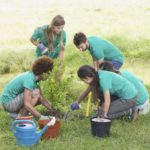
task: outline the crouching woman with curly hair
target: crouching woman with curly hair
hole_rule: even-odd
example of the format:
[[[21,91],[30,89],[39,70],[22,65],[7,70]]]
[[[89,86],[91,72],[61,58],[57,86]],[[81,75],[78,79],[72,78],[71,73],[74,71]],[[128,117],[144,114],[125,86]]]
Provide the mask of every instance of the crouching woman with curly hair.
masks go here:
[[[51,72],[53,67],[53,63],[52,59],[45,56],[43,56],[36,60],[35,61],[32,66],[32,70],[30,71],[25,72],[18,75],[8,83],[4,89],[2,94],[1,97],[1,102],[5,111],[9,112],[9,115],[14,118],[18,117],[18,113],[19,115],[21,111],[23,116],[23,114],[27,114],[29,112],[35,116],[35,117],[39,117],[39,119],[46,119],[47,117],[48,116],[43,116],[39,111],[34,108],[37,104],[41,104],[45,106],[46,108],[50,110],[52,108],[51,107],[50,103],[46,100],[43,99],[40,89],[38,87],[37,83],[42,80],[45,80],[46,78],[46,74],[48,74],[50,70]]]

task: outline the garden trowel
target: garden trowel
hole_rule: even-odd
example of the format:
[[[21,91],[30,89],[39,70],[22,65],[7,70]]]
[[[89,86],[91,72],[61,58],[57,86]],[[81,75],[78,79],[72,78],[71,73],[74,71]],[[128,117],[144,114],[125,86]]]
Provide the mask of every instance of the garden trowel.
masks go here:
[[[66,120],[69,113],[72,111],[70,107],[69,108],[65,114],[64,116],[64,120]]]

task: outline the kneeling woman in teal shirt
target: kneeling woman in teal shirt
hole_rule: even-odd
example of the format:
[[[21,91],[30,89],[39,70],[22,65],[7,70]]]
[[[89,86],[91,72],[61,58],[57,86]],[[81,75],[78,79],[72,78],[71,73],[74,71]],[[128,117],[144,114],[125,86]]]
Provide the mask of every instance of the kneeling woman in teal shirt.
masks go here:
[[[41,57],[39,56],[45,55],[54,59],[58,58],[60,61],[61,62],[63,58],[66,41],[66,33],[63,29],[65,24],[65,20],[64,19],[61,15],[58,15],[54,17],[51,22],[50,25],[46,25],[36,28],[31,38],[31,42],[36,46],[36,57]]]
[[[99,115],[103,117],[116,118],[124,115],[130,112],[130,110],[133,110],[133,113],[136,105],[137,95],[137,91],[133,85],[127,80],[121,76],[109,71],[98,70],[98,72],[96,72],[94,68],[90,66],[86,65],[83,66],[78,69],[78,75],[81,80],[90,85],[94,87],[97,94],[100,92],[102,92],[104,97],[104,101],[102,105],[101,110]],[[111,100],[110,95],[115,95],[119,98],[117,99],[112,99]],[[73,103],[71,106],[72,110],[74,106],[79,104],[78,103]]]
[[[120,70],[122,71],[115,70],[110,62],[105,62],[101,65],[101,69],[117,73],[118,74],[119,74],[125,78],[133,84],[138,92],[137,101],[136,107],[138,112],[140,113],[138,114],[144,114],[148,113],[150,109],[149,96],[148,90],[146,88],[142,82],[133,74],[126,70]]]

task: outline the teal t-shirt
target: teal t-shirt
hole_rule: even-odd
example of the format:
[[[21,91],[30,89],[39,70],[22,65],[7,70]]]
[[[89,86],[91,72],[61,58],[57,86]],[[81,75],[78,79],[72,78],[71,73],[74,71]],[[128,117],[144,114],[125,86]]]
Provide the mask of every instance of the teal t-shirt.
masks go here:
[[[89,49],[88,49],[93,58],[97,59],[95,60],[103,59],[107,61],[111,61],[114,60],[119,62],[122,63],[124,62],[124,58],[119,48],[118,48],[111,43],[105,40],[98,37],[93,36],[88,38],[89,45]]]
[[[29,72],[25,72],[17,76],[7,84],[3,91],[1,95],[1,102],[2,104],[7,103],[11,101],[15,98],[20,94],[24,92],[25,88],[26,89],[32,90],[31,91],[37,87],[37,84],[35,76],[33,73],[34,72],[27,71]]]
[[[33,41],[34,40],[38,40],[41,44],[42,42],[48,49],[49,47],[49,46],[45,31],[46,29],[47,27],[48,29],[48,25],[46,25],[36,28],[32,36]],[[57,35],[53,37],[53,42],[52,40],[53,46],[53,51],[48,51],[47,53],[43,54],[46,55],[54,59],[55,58],[57,58],[59,54],[60,50],[60,45],[59,47],[60,41],[60,39],[58,35]],[[65,46],[66,43],[66,33],[63,29],[62,34],[62,41]],[[43,55],[41,52],[39,48],[36,48],[36,57],[39,57]]]
[[[122,70],[121,73],[121,75],[133,84],[138,92],[137,99],[137,104],[138,106],[143,104],[148,98],[149,100],[149,95],[147,90],[143,84],[136,76],[129,72],[125,70]]]
[[[129,100],[133,98],[137,95],[137,91],[134,86],[135,85],[133,85],[126,79],[120,75],[117,74],[112,72],[100,70],[98,72],[99,77],[100,89],[100,90],[104,92],[105,91],[109,91],[111,95],[112,94],[118,96],[120,98],[127,100]]]

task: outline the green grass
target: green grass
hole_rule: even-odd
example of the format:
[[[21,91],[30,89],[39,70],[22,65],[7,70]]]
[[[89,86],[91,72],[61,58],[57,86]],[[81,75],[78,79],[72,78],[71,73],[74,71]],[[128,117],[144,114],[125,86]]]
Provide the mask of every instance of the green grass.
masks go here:
[[[140,117],[140,119],[135,122],[131,122],[118,120],[112,122],[110,137],[106,138],[102,139],[104,138],[93,137],[91,133],[90,118],[85,118],[81,120],[82,119],[75,118],[73,121],[68,118],[68,120],[64,121],[63,119],[61,122],[61,127],[60,134],[58,138],[46,141],[39,141],[39,144],[30,149],[41,149],[50,150],[48,149],[57,150],[59,149],[64,150],[68,150],[73,149],[71,150],[82,149],[91,150],[91,149],[95,150],[99,149],[110,150],[117,150],[115,149],[124,150],[148,150],[150,147],[149,143],[150,137],[149,135],[150,129],[149,125],[148,127],[150,114],[148,114],[148,115]],[[7,121],[10,122],[6,124],[5,124],[3,132],[1,129],[0,141],[1,139],[1,149],[15,149],[19,150],[24,149],[29,149],[27,148],[23,148],[17,145],[15,139],[10,131],[5,130],[9,127],[9,123],[11,123],[11,121]],[[5,118],[8,119],[7,115]]]
[[[34,29],[38,26],[50,23],[50,19],[57,14],[62,14],[65,18],[66,22],[65,29],[67,33],[67,44],[64,62],[67,68],[65,74],[71,70],[76,78],[75,86],[71,90],[78,96],[79,89],[83,89],[84,85],[79,80],[76,75],[76,72],[79,67],[84,64],[92,64],[92,60],[88,52],[82,53],[73,45],[72,40],[75,33],[80,31],[84,32],[88,35],[97,35],[107,39],[119,47],[124,54],[126,58],[123,68],[131,71],[142,79],[150,92],[150,50],[149,52],[150,42],[149,34],[150,28],[150,18],[149,20],[150,13],[149,0],[136,0],[132,1],[128,0],[123,1],[113,0],[106,1],[100,0],[89,1],[83,0],[68,0],[70,1],[63,0],[59,1],[49,0],[40,1],[36,0],[21,1],[17,0],[7,1],[9,0],[1,0],[0,7],[1,12],[0,15],[1,20],[0,29],[1,34],[0,45],[0,53],[1,57],[0,66],[0,93],[6,84],[15,76],[20,72],[30,69],[32,61],[34,60],[34,47],[29,40],[32,34]],[[56,139],[48,141],[39,141],[39,144],[34,147],[29,149],[62,150],[95,150],[99,149],[104,150],[150,150],[149,140],[150,142],[150,129],[149,122],[150,112],[149,114],[141,117],[135,122],[133,123],[126,121],[121,121],[117,120],[113,122],[110,137],[105,139],[96,138],[91,135],[90,123],[89,118],[80,119],[75,117],[73,122],[70,118],[66,121],[62,121],[60,136]],[[0,150],[10,149],[11,150],[17,150],[28,149],[18,146],[12,133],[9,129],[12,121],[8,116],[9,115],[0,108],[0,118],[1,116],[0,125]]]

